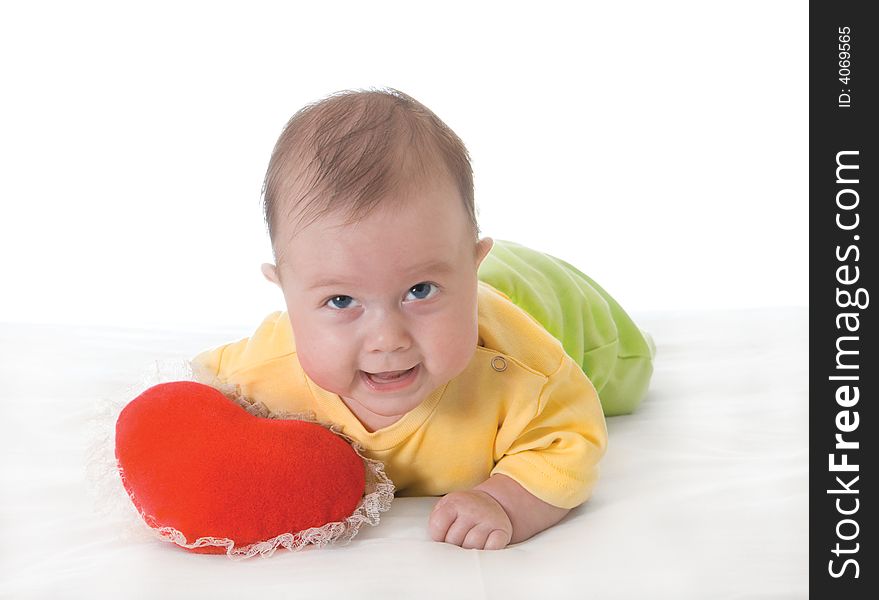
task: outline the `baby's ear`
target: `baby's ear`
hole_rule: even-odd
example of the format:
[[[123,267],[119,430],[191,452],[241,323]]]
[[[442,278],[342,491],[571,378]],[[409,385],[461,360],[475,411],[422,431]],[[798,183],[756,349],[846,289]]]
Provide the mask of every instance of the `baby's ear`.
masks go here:
[[[268,281],[280,287],[280,282],[277,273],[277,267],[270,263],[263,263],[261,266],[262,273]]]
[[[477,242],[476,257],[476,268],[478,269],[480,265],[485,258],[488,254],[493,246],[493,238],[486,237],[481,239]]]

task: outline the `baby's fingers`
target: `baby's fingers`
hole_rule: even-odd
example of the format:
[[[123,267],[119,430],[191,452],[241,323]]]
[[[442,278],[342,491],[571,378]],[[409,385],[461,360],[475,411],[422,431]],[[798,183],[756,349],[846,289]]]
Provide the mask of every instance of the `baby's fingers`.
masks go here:
[[[500,529],[494,529],[488,536],[484,546],[484,550],[496,550],[505,548],[509,543],[511,539],[511,535],[507,532]]]
[[[477,526],[473,526],[466,534],[460,546],[465,549],[483,549],[485,545],[486,539],[491,530],[488,528]]]
[[[471,522],[459,515],[449,528],[443,541],[465,548],[473,548],[478,546],[465,546],[464,543],[468,535],[472,532],[478,538],[478,528]],[[483,544],[485,535],[483,533],[482,538]],[[482,548],[481,544],[478,548]]]
[[[474,526],[467,534],[461,547],[465,549],[475,549],[494,550],[503,549],[510,542],[510,535],[506,532],[500,529],[493,529],[489,527],[481,526]]]
[[[429,519],[428,528],[433,540],[456,545],[466,549],[502,549],[511,541],[512,529],[509,519],[501,506],[493,499],[483,492],[453,492],[443,497],[434,507]]]
[[[457,518],[457,511],[451,506],[445,503],[441,500],[434,508],[429,518],[428,528],[432,539],[439,542],[446,541],[448,531]]]

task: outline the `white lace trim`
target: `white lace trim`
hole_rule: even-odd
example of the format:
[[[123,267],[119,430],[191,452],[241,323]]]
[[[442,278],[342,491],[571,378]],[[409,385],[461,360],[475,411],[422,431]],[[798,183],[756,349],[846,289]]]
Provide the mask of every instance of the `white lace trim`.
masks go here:
[[[194,372],[192,364],[185,360],[173,361],[155,361],[153,368],[142,374],[141,379],[115,398],[102,398],[96,402],[94,415],[90,424],[90,440],[86,461],[86,480],[93,496],[95,510],[107,517],[124,537],[136,538],[157,537],[189,549],[211,546],[224,547],[229,558],[239,560],[258,555],[268,558],[279,546],[295,552],[308,545],[323,546],[332,543],[347,544],[354,538],[363,524],[378,525],[380,513],[388,510],[394,496],[394,485],[385,473],[382,462],[365,457],[363,448],[354,440],[338,431],[336,426],[318,421],[312,413],[274,413],[261,402],[253,402],[243,396],[237,386],[225,384],[203,372]],[[139,513],[121,481],[124,476],[115,456],[115,423],[124,406],[148,389],[158,384],[173,381],[196,381],[213,387],[254,415],[265,418],[296,419],[320,424],[349,442],[367,466],[364,496],[352,514],[343,521],[330,523],[298,532],[286,532],[270,539],[238,547],[232,539],[206,536],[189,543],[181,532],[171,527],[150,526],[156,519],[150,515]]]

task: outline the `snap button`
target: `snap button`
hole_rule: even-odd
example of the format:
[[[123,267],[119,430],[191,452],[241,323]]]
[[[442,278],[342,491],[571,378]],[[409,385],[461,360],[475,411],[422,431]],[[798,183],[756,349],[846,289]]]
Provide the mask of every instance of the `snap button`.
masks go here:
[[[507,366],[506,360],[500,356],[494,356],[491,361],[491,365],[494,370],[500,372],[506,370]]]

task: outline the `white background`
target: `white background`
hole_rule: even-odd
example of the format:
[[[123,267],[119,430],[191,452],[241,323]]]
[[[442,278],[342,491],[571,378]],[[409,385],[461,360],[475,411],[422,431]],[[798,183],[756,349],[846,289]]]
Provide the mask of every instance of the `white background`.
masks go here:
[[[177,327],[256,326],[267,312],[285,308],[280,291],[262,278],[259,266],[272,258],[258,197],[271,149],[286,120],[304,104],[341,89],[393,86],[424,102],[460,135],[472,154],[482,234],[515,241],[569,260],[600,283],[630,311],[807,305],[807,25],[806,2],[604,2],[592,4],[568,2],[336,2],[328,3],[256,2],[22,3],[0,5],[0,170],[0,321]]]

